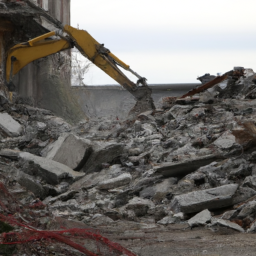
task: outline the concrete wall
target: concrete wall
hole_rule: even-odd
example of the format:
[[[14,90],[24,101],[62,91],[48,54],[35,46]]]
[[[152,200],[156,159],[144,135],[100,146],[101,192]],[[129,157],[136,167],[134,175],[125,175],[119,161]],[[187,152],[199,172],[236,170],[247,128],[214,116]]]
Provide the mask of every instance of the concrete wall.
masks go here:
[[[128,117],[129,112],[135,104],[135,100],[131,94],[120,86],[88,86],[84,87],[78,86],[77,87],[73,86],[72,90],[78,99],[79,103],[88,117],[106,116],[110,116],[117,117],[122,120]],[[156,107],[161,107],[161,98],[171,96],[181,96],[191,89],[196,87],[199,84],[167,84],[165,85],[155,85],[151,86],[152,90],[152,96],[155,103]]]

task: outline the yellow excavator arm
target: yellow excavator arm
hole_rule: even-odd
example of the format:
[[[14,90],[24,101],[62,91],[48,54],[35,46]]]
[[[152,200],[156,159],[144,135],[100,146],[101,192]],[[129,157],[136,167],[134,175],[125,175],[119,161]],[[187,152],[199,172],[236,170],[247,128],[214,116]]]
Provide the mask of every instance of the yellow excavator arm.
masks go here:
[[[6,62],[6,78],[7,84],[10,84],[13,76],[19,72],[24,66],[35,60],[70,48],[74,46],[87,58],[126,89],[136,98],[137,102],[133,111],[134,112],[139,112],[155,108],[151,95],[151,90],[146,83],[146,79],[140,76],[135,72],[126,64],[118,58],[101,44],[96,41],[88,32],[74,28],[66,24],[61,32],[51,32],[31,40],[27,42],[16,45],[9,50]],[[137,85],[126,77],[124,73],[120,70],[118,66],[133,73],[138,79]],[[51,39],[52,36],[58,36],[59,39]],[[63,32],[68,35],[64,37]]]
[[[71,48],[70,43],[66,40],[61,39],[55,40],[43,40],[50,36],[55,35],[55,32],[51,32],[39,37],[25,43],[18,44],[11,48],[8,52],[6,63],[6,79],[8,84],[11,81],[13,76],[18,73],[21,69],[31,62],[33,61],[61,51],[67,49]]]

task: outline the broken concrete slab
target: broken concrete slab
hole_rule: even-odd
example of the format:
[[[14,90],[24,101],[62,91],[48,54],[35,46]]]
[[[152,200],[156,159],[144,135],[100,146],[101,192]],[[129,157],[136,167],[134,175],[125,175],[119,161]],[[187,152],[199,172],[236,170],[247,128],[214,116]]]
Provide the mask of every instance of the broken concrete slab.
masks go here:
[[[196,170],[201,167],[209,164],[221,158],[221,156],[219,155],[208,155],[206,156],[198,157],[193,159],[189,159],[181,162],[175,163],[171,162],[167,162],[155,167],[154,168],[155,172],[161,174],[166,177],[175,177],[184,176]]]
[[[65,134],[61,136],[60,136],[57,141],[50,145],[51,147],[47,153],[45,157],[66,165],[70,167],[72,169],[77,171],[81,170],[81,169],[86,162],[90,156],[93,150],[92,149],[91,141],[85,139],[79,138],[79,137],[72,134]]]
[[[60,135],[58,139],[54,142],[50,144],[42,150],[41,155],[41,156],[49,159],[53,159],[58,150],[61,146],[64,141],[68,135],[68,133],[63,133],[65,134]]]
[[[240,226],[237,224],[227,220],[215,218],[212,218],[211,223],[213,223],[209,226],[221,226],[230,228],[240,232],[244,232],[244,229]]]
[[[85,173],[80,173],[72,170],[72,169],[67,166],[52,160],[33,155],[29,153],[25,152],[20,152],[19,155],[20,158],[26,161],[30,161],[39,166],[38,170],[37,171],[37,175],[44,179],[47,183],[54,185],[58,184],[59,183],[64,180],[70,181],[73,182],[83,177]]]
[[[170,207],[175,213],[180,212],[188,213],[192,213],[201,211],[205,209],[216,209],[231,206],[233,203],[232,199],[238,187],[238,184],[230,184],[214,188],[198,191],[194,191],[189,193],[176,196],[172,199]]]
[[[99,172],[94,172],[87,174],[81,179],[75,182],[71,185],[72,189],[78,190],[82,188],[84,189],[88,189],[93,187],[106,180],[108,180],[116,177],[122,174],[122,171],[119,165],[113,165],[108,168],[105,168],[103,169]]]
[[[0,113],[0,129],[8,136],[12,137],[16,137],[21,135],[23,131],[23,127],[8,114],[6,113]]]
[[[18,150],[2,149],[0,152],[0,156],[1,156],[14,160],[18,160],[20,151]]]
[[[124,149],[124,145],[119,143],[109,143],[104,142],[100,143],[94,143],[93,147],[93,151],[89,158],[82,169],[81,170],[87,174],[92,172],[99,171],[102,169],[102,164],[105,163],[110,162],[114,159],[122,154]]]
[[[211,212],[207,209],[205,210],[204,210],[194,216],[188,220],[188,223],[190,227],[199,226],[205,225],[211,221],[212,215],[211,217]]]
[[[98,186],[99,189],[113,189],[122,186],[127,185],[131,182],[132,178],[131,174],[127,173],[123,173],[117,177],[111,179],[105,180],[99,183]]]

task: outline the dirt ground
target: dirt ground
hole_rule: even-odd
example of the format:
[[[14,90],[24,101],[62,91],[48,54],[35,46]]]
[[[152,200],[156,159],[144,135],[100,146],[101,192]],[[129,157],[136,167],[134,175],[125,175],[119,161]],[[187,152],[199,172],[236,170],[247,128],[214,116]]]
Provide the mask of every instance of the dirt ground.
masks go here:
[[[133,223],[132,225],[122,223],[121,225],[104,227],[104,235],[111,239],[111,240],[119,243],[139,256],[197,256],[205,255],[210,256],[232,256],[236,255],[251,256],[256,255],[256,235],[254,234],[240,233],[231,229],[221,227],[217,230],[213,230],[202,227],[190,229],[187,224],[174,224],[163,227],[152,225],[145,226]]]

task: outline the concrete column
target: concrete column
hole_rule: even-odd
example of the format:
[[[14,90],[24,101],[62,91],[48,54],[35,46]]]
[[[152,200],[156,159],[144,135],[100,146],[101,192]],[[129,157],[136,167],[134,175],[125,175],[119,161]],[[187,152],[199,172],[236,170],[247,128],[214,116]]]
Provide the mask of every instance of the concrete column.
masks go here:
[[[6,56],[5,41],[5,37],[10,37],[10,34],[13,30],[13,26],[11,22],[3,18],[0,18],[0,88],[4,90],[6,89],[4,84],[5,78],[5,60]]]
[[[61,21],[61,6],[62,0],[49,0],[49,9],[50,15],[51,15],[57,19]]]
[[[70,0],[47,0],[48,1],[48,3],[49,13],[54,17],[61,21],[62,23],[66,25],[67,23],[69,26],[70,22]],[[43,0],[43,1],[47,1],[45,0]]]
[[[49,10],[49,0],[42,0],[42,8],[47,11]]]
[[[35,106],[48,109],[52,111],[57,115],[65,118],[71,122],[76,122],[84,118],[84,114],[75,97],[71,92],[70,83],[70,69],[62,67],[59,71],[58,68],[58,64],[63,64],[58,58],[58,54],[37,60],[23,68],[14,78],[14,83],[17,87],[17,95],[22,98],[28,100]],[[35,0],[42,8],[47,8],[47,4],[49,14],[67,24],[70,24],[69,18],[70,16],[70,0]],[[68,57],[69,51],[63,51],[60,55],[66,55]],[[68,61],[67,57],[67,65],[69,65]]]
[[[4,58],[3,54],[4,50],[3,45],[3,33],[4,32],[0,31],[0,84],[2,87],[3,83],[3,62]]]
[[[62,0],[63,2],[63,21],[62,19],[63,24],[68,25],[70,25],[70,0]]]

